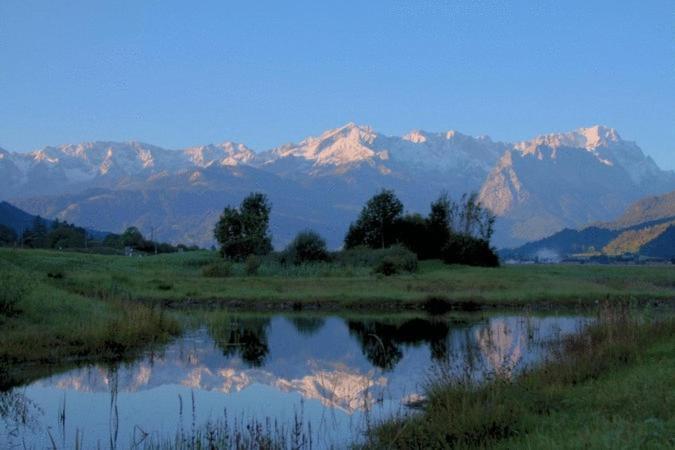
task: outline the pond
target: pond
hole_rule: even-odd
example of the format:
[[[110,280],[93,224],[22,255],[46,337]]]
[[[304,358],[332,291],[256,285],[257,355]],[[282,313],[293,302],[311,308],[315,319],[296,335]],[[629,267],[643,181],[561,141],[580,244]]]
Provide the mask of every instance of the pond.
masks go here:
[[[242,432],[253,423],[284,436],[301,430],[302,437],[315,448],[341,447],[360,438],[370,425],[394,414],[407,414],[422,398],[426,384],[440,373],[480,380],[497,372],[509,376],[544,359],[550,351],[550,342],[579,331],[591,320],[582,316],[562,315],[536,316],[508,314],[465,314],[460,317],[399,316],[233,315],[214,313],[214,319],[184,334],[161,349],[143,355],[131,363],[90,365],[50,376],[0,394],[0,448],[137,448],[143,448],[151,443],[170,442],[181,436],[189,438],[217,423]]]

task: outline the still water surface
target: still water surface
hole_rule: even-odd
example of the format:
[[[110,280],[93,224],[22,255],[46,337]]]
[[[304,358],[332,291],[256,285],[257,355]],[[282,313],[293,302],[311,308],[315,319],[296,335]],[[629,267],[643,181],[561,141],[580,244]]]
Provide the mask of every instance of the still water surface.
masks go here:
[[[344,318],[333,316],[229,316],[226,321],[190,331],[160,350],[145,354],[132,363],[117,365],[93,365],[64,372],[0,394],[0,448],[73,448],[77,439],[87,448],[140,448],[151,439],[171,439],[179,429],[187,433],[211,421],[246,422],[251,419],[290,424],[300,415],[305,427],[309,426],[314,447],[339,447],[359,438],[369,424],[393,414],[410,412],[408,405],[421,397],[425,384],[439,371],[479,379],[495,372],[513,374],[544,359],[550,350],[549,343],[565,335],[580,331],[590,319],[570,315],[534,316],[505,315],[465,317],[461,320],[417,317],[377,319],[370,317]]]

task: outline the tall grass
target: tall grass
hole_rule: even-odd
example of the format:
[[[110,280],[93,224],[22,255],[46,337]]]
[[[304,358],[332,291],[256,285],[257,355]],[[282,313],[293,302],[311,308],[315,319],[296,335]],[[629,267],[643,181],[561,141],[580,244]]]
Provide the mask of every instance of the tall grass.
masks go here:
[[[192,450],[215,449],[258,450],[310,450],[314,447],[311,423],[304,420],[302,409],[294,414],[293,420],[289,423],[284,423],[268,418],[261,420],[253,418],[247,419],[242,416],[231,421],[225,410],[222,419],[209,421],[204,425],[196,427],[194,415],[195,407],[193,396],[192,401],[193,416],[191,429],[185,430],[180,427],[172,438],[162,438],[145,434],[141,435],[136,441],[135,448],[141,448],[147,450]]]
[[[506,442],[516,438],[520,442],[546,418],[557,412],[564,414],[565,406],[574,401],[575,389],[588,383],[599,382],[641,362],[646,348],[662,341],[671,342],[675,336],[675,320],[671,318],[655,321],[645,321],[631,313],[627,307],[605,305],[599,310],[597,322],[582,333],[564,338],[555,345],[554,357],[539,367],[523,374],[514,380],[505,374],[495,374],[491,381],[480,385],[468,378],[441,377],[429,386],[422,413],[397,417],[374,428],[367,437],[365,447],[386,449],[461,448],[487,448],[501,445],[511,448]],[[643,411],[648,416],[658,415],[658,411]],[[668,420],[668,417],[654,417],[654,420]],[[660,442],[668,443],[665,433]],[[674,402],[672,392],[667,393]],[[661,393],[651,393],[659,398]],[[612,401],[610,393],[606,401]]]

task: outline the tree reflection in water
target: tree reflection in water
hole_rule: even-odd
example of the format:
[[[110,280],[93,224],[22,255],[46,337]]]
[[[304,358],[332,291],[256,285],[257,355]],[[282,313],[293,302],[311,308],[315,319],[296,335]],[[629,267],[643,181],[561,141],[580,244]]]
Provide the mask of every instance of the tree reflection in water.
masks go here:
[[[270,317],[248,317],[244,318],[236,317],[230,317],[223,320],[216,321],[212,321],[209,327],[210,334],[223,353],[225,357],[238,356],[251,367],[261,367],[264,363],[269,351],[267,332],[270,322]]]
[[[325,318],[320,317],[293,316],[289,317],[290,322],[294,325],[299,334],[306,336],[311,336],[317,333],[325,324]]]
[[[448,344],[447,340],[450,328],[446,321],[417,318],[402,321],[354,320],[356,319],[345,320],[351,336],[355,336],[364,355],[372,365],[384,370],[393,370],[403,356],[402,346],[408,345],[415,346],[429,344],[433,360],[442,360],[448,355]],[[270,317],[246,317],[228,316],[218,320],[212,321],[209,327],[210,334],[225,356],[238,356],[251,367],[261,367],[269,353],[268,333]],[[292,324],[300,335],[311,336],[319,332],[326,322],[323,317],[291,316],[287,318]]]
[[[397,323],[389,323],[378,321],[364,321],[348,320],[347,324],[351,335],[356,337],[366,358],[375,366],[387,371],[393,369],[403,356],[401,346],[406,345],[418,346],[427,343],[430,347],[433,360],[443,359],[447,354],[447,339],[450,329],[447,322],[439,320],[429,320],[417,318]]]

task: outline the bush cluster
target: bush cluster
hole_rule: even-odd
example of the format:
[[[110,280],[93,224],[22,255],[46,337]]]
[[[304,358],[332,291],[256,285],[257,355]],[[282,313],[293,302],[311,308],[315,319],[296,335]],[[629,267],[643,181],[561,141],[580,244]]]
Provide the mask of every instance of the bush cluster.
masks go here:
[[[418,263],[418,258],[415,253],[400,245],[396,245],[386,249],[380,250],[370,250],[373,255],[374,260],[372,264],[374,273],[389,276],[406,272],[412,273],[417,271]]]
[[[499,267],[499,259],[487,241],[463,235],[452,235],[449,239],[446,245],[442,248],[441,255],[444,262],[448,264],[463,264],[475,266],[494,267]]]
[[[288,263],[298,265],[309,263],[326,261],[330,260],[330,255],[327,249],[325,240],[316,232],[310,230],[306,230],[297,234],[293,241],[285,249],[281,257],[284,263]]]

